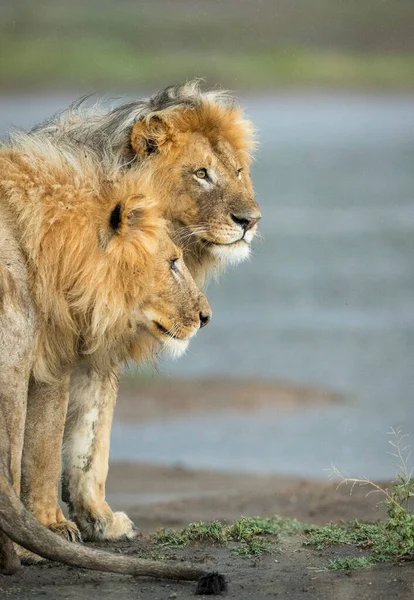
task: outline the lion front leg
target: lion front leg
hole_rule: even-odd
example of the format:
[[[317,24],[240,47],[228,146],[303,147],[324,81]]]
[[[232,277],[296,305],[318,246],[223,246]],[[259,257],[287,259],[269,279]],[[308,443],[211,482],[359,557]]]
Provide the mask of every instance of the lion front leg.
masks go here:
[[[64,374],[59,382],[52,384],[41,383],[31,379],[29,386],[28,402],[22,461],[22,473],[21,496],[23,503],[41,523],[70,541],[76,542],[81,540],[80,532],[75,523],[66,519],[59,505],[59,486],[61,471],[61,457],[64,426],[66,418],[69,393],[69,374]]]
[[[7,484],[12,483],[17,495],[20,491],[21,479],[21,461],[23,441],[29,371],[28,362],[19,360],[13,364],[13,354],[9,352],[4,356],[0,356],[0,505],[4,492],[4,479],[7,479]],[[0,574],[12,575],[20,568],[20,560],[15,550],[13,542],[0,529]],[[5,337],[0,315],[0,346],[4,347]],[[16,349],[20,343],[15,339]]]
[[[64,434],[63,457],[64,466],[62,486],[62,498],[68,504],[71,518],[78,524],[84,539],[97,541],[133,538],[136,534],[134,524],[125,513],[112,511],[105,499],[105,486],[108,470],[110,435],[114,408],[118,391],[118,380],[119,372],[104,375],[96,373],[85,361],[74,368],[71,376],[70,397],[68,415]]]

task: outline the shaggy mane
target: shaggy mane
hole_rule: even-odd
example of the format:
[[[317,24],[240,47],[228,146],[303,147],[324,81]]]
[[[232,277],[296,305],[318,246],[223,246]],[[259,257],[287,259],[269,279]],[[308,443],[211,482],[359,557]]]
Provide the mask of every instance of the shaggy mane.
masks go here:
[[[85,152],[75,156],[66,148],[58,147],[39,133],[33,136],[18,133],[9,144],[0,150],[0,182],[2,215],[13,223],[16,236],[27,258],[30,286],[40,319],[39,354],[34,376],[46,382],[58,374],[60,364],[71,364],[79,354],[96,355],[96,367],[104,368],[107,361],[110,368],[128,356],[132,333],[131,324],[138,300],[143,296],[157,254],[159,237],[165,226],[156,204],[140,192],[145,191],[145,181],[127,173],[115,180],[108,180],[96,166],[94,157]],[[119,214],[111,223],[111,216],[115,207]]]
[[[200,80],[196,80],[168,87],[148,98],[121,104],[108,110],[103,100],[99,100],[89,107],[90,96],[81,98],[62,111],[32,129],[31,134],[43,132],[63,141],[76,145],[86,145],[95,153],[106,169],[124,167],[138,161],[138,157],[132,150],[130,143],[132,130],[135,123],[148,119],[155,115],[179,125],[179,120],[175,117],[180,114],[184,120],[181,124],[186,127],[191,126],[197,130],[208,131],[210,135],[221,126],[222,133],[236,150],[250,150],[254,147],[253,136],[253,128],[250,122],[243,119],[241,110],[234,99],[225,90],[201,91]]]

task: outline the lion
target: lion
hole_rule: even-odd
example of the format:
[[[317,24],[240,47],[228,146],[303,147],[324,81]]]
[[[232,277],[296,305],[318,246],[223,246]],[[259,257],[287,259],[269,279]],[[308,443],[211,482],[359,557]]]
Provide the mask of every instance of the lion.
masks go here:
[[[31,136],[48,135],[57,145],[71,143],[81,155],[85,148],[94,154],[96,163],[106,174],[118,170],[140,178],[144,172],[149,177],[159,197],[162,215],[169,223],[173,239],[182,249],[184,260],[196,282],[201,286],[213,274],[248,257],[261,213],[255,200],[250,174],[251,154],[254,144],[253,128],[233,98],[223,91],[202,92],[198,81],[166,88],[148,99],[123,104],[107,112],[98,106],[87,109],[82,101],[32,129]],[[62,498],[68,505],[71,520],[79,527],[83,539],[96,541],[136,536],[135,525],[122,513],[113,513],[105,499],[105,485],[108,469],[110,427],[116,398],[119,368],[107,375],[94,371],[86,360],[75,366],[71,374],[69,408],[64,434]],[[31,497],[43,497],[47,518],[40,512],[34,513],[44,524],[53,525],[53,515],[60,512],[57,493],[58,481],[51,487],[55,496],[46,495],[30,456],[42,454],[38,446],[44,432],[36,425],[27,430],[23,460],[23,475],[26,481],[33,480]],[[22,495],[27,507],[32,508],[33,503],[26,493]],[[36,423],[35,414],[32,420],[29,410],[28,420]],[[141,340],[136,345],[138,356]],[[34,414],[38,410],[33,402]]]
[[[53,455],[53,443],[63,429],[69,390],[69,376],[72,368],[86,357],[94,372],[107,374],[122,361],[137,353],[136,340],[140,339],[140,360],[160,347],[176,355],[181,354],[197,331],[210,321],[211,311],[206,297],[199,291],[182,258],[182,251],[171,240],[157,204],[148,193],[144,178],[115,174],[109,182],[86,152],[78,157],[40,136],[36,140],[20,133],[11,144],[0,151],[0,208],[2,217],[0,243],[0,441],[0,527],[1,559],[7,572],[17,569],[18,561],[5,534],[11,539],[43,556],[83,567],[154,576],[190,579],[206,574],[191,566],[175,568],[152,563],[97,554],[54,540],[58,537],[47,531],[23,507],[18,497],[21,488],[23,497],[31,497],[35,503],[33,512],[43,510],[43,498],[31,496],[30,482],[19,478],[26,408],[30,414],[33,400],[41,401],[42,409],[28,425],[43,428],[43,453],[32,457],[46,494],[60,470],[59,453]],[[63,515],[54,513],[54,523],[64,523]]]

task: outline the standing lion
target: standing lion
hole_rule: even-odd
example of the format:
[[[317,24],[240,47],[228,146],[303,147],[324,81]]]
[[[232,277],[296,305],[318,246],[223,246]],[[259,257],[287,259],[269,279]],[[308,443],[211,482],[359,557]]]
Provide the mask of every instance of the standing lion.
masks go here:
[[[223,578],[190,565],[164,565],[157,562],[102,553],[70,544],[41,525],[19,500],[19,491],[26,499],[31,493],[30,485],[54,493],[45,483],[60,471],[60,459],[49,452],[51,446],[61,446],[69,389],[70,370],[85,357],[91,369],[106,376],[124,360],[137,352],[137,338],[141,357],[162,346],[176,354],[184,351],[191,337],[210,320],[211,312],[206,298],[198,289],[183,260],[181,250],[170,240],[158,206],[148,193],[152,186],[134,174],[114,172],[110,182],[87,151],[77,156],[70,144],[58,146],[40,133],[36,138],[21,134],[0,150],[0,562],[0,570],[11,574],[20,566],[10,539],[45,557],[87,568],[158,577],[193,579],[201,577],[200,590],[220,591],[225,587]],[[41,480],[19,478],[26,410],[26,433],[33,428],[42,428],[41,439],[36,440],[40,454],[30,456],[37,463],[34,471]],[[77,534],[57,511],[51,529],[66,528],[66,533]],[[43,520],[50,518],[47,501],[34,497],[34,511],[44,511]],[[34,414],[33,405],[42,410]]]
[[[182,249],[185,263],[200,286],[210,275],[247,258],[261,215],[254,197],[250,176],[251,150],[253,146],[252,125],[246,120],[234,99],[220,91],[202,92],[197,81],[164,89],[148,99],[127,103],[106,112],[98,106],[87,109],[82,101],[35,128],[31,134],[34,139],[46,133],[57,145],[71,143],[81,154],[87,149],[104,173],[127,172],[133,177],[147,176],[159,197],[162,215],[168,221],[174,240]],[[78,525],[84,539],[95,540],[115,539],[135,536],[135,527],[124,513],[113,513],[105,499],[105,485],[108,469],[110,429],[117,392],[119,365],[106,373],[94,369],[86,357],[71,372],[69,408],[64,433],[63,476],[62,497],[69,507],[71,522],[60,521],[62,533],[71,538]],[[25,503],[44,524],[56,527],[56,515],[61,516],[58,500],[58,469],[53,483],[48,479],[46,488],[41,475],[46,457],[41,442],[44,431],[43,424],[36,419],[43,402],[44,390],[29,406],[28,421],[32,425],[27,429],[23,457],[23,485],[22,496]],[[48,446],[48,454],[60,456],[60,440]],[[142,340],[137,337],[133,348],[140,357]]]

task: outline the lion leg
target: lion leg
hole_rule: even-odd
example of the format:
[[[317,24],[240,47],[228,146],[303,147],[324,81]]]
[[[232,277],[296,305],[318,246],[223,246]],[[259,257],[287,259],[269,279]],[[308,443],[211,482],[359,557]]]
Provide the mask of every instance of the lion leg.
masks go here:
[[[108,470],[110,435],[114,408],[118,390],[118,372],[105,375],[96,373],[86,362],[78,365],[72,372],[68,416],[65,428],[63,457],[64,467],[62,487],[62,498],[68,504],[71,517],[78,525],[85,540],[111,540],[123,538],[133,538],[136,534],[134,525],[125,513],[112,511],[105,499],[105,486]]]
[[[0,445],[0,475],[3,473],[18,495],[21,487],[21,465],[26,413],[29,379],[34,355],[36,318],[35,311],[28,292],[26,271],[24,261],[12,237],[2,230],[0,245]],[[14,574],[20,566],[20,561],[16,553],[13,542],[0,530],[0,574]]]
[[[5,359],[0,357],[1,370],[0,381],[2,385],[0,393],[0,430],[2,434],[0,441],[0,471],[5,472],[10,483],[12,483],[18,494],[20,489],[20,467],[22,451],[28,380],[28,373],[26,369],[26,379],[20,380],[20,385],[16,381],[15,389],[10,389],[10,395],[7,394],[7,380],[10,386],[12,379],[13,372],[5,368]],[[0,574],[11,575],[17,572],[20,567],[20,560],[12,542],[5,533],[0,530]],[[4,330],[0,329],[0,342],[4,343]],[[5,382],[3,378],[5,374],[9,376]]]
[[[10,439],[9,454],[9,469],[13,486],[17,494],[20,494],[21,480],[21,465],[25,423],[28,384],[29,374],[28,369],[19,369],[17,366],[10,369],[5,368],[4,362],[0,357],[0,404],[3,410],[6,428]],[[1,332],[0,334],[0,348],[1,344]],[[21,377],[19,381],[15,380]]]
[[[22,461],[22,486],[21,497],[24,504],[41,523],[70,541],[80,541],[81,537],[78,529],[74,522],[66,520],[59,505],[58,497],[61,468],[61,457],[64,426],[66,417],[69,392],[69,374],[63,376],[60,382],[53,384],[40,383],[30,379],[26,423]]]

